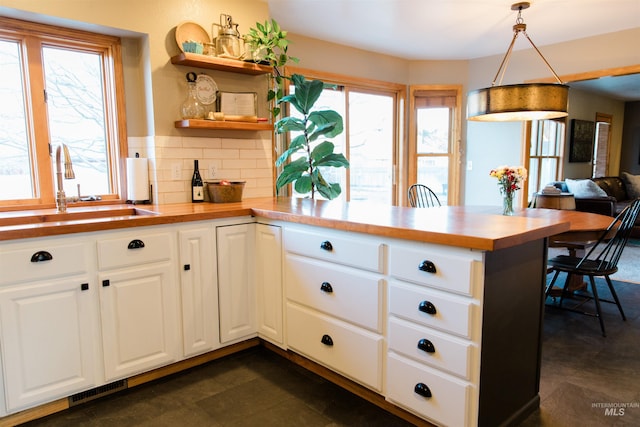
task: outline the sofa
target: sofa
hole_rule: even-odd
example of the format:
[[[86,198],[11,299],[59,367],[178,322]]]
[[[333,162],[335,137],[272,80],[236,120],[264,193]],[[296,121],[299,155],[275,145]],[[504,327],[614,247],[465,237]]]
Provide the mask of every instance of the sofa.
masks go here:
[[[640,198],[640,175],[634,175],[624,172],[619,176],[612,176],[578,180],[568,179],[564,181],[555,181],[549,184],[554,186],[564,192],[569,192],[574,194],[576,205],[576,210],[595,213],[614,217],[619,213],[636,198]],[[633,237],[640,238],[640,218],[638,218],[632,234]]]

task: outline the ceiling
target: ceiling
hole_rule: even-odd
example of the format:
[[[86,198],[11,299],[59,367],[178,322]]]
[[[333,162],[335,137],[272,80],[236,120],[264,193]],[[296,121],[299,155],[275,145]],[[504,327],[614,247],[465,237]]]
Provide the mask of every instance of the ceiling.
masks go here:
[[[411,60],[462,60],[495,55],[504,55],[513,35],[512,27],[519,12],[510,10],[514,1],[506,0],[267,0],[270,14],[284,29],[292,33]],[[544,54],[545,45],[640,27],[640,0],[530,0],[531,6],[521,12],[528,35]],[[621,100],[640,100],[640,78],[603,78],[579,84],[583,90],[600,91]],[[513,49],[517,50],[531,47],[524,37],[519,37]],[[572,83],[571,87],[579,87],[577,83]]]

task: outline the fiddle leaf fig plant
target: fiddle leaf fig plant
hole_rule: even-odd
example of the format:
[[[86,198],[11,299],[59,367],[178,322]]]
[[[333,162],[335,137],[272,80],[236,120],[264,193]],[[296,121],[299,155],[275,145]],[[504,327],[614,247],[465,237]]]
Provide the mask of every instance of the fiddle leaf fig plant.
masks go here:
[[[328,167],[349,167],[349,163],[343,154],[334,152],[335,145],[328,139],[336,136],[343,132],[343,120],[341,115],[333,110],[312,111],[314,106],[326,85],[321,80],[307,80],[303,75],[295,74],[290,77],[296,91],[277,100],[277,104],[288,103],[298,111],[302,117],[286,116],[275,123],[275,133],[280,134],[291,132],[296,134],[290,141],[288,148],[280,155],[276,162],[277,167],[284,165],[276,181],[276,191],[288,184],[293,183],[296,192],[303,194],[311,193],[311,198],[314,199],[316,191],[328,199],[334,199],[342,193],[339,183],[329,183],[322,174],[322,169]],[[295,154],[295,159],[286,163]]]
[[[264,24],[257,22],[255,28],[250,28],[245,38],[247,43],[250,45],[254,62],[265,63],[269,65],[273,68],[273,73],[274,85],[268,90],[267,101],[274,101],[283,97],[284,93],[284,78],[280,71],[280,67],[284,67],[289,61],[298,63],[299,59],[288,55],[289,40],[287,38],[287,31],[282,30],[276,21],[273,19],[270,21],[265,21]],[[277,105],[273,108],[272,113],[274,118],[280,114],[280,109]]]

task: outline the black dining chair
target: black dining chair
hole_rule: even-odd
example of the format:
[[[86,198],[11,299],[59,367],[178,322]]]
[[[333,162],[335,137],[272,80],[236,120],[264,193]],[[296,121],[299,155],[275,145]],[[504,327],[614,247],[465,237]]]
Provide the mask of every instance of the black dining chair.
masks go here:
[[[422,184],[414,184],[409,187],[407,194],[410,206],[417,208],[424,208],[428,207],[441,206],[441,204],[436,194],[428,187]]]
[[[623,320],[627,320],[611,280],[609,276],[618,271],[617,264],[625,247],[640,211],[640,199],[636,199],[619,214],[602,234],[595,245],[582,257],[567,255],[559,255],[548,260],[548,265],[555,271],[554,275],[545,292],[545,296],[548,297],[561,271],[567,274],[558,305],[553,306],[571,311],[598,317],[603,336],[606,336],[604,322],[602,316],[600,302],[616,304]],[[571,275],[581,275],[589,277],[591,291],[568,293],[568,287]],[[599,298],[594,277],[604,277],[614,301]],[[592,299],[595,303],[596,313],[590,312],[580,309],[584,304]],[[577,302],[570,307],[563,307],[564,298],[569,296]]]

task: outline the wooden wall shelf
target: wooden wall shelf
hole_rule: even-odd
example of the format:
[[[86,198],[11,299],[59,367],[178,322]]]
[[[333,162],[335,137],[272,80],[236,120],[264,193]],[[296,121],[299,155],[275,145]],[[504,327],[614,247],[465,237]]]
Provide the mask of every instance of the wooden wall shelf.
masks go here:
[[[171,57],[171,64],[192,66],[196,67],[253,75],[268,74],[272,72],[271,67],[250,62],[209,56],[192,53],[182,53],[175,56]]]
[[[238,130],[261,131],[270,131],[274,129],[272,124],[260,122],[259,123],[249,122],[218,121],[194,119],[182,120],[175,121],[175,127],[178,128],[204,129],[211,130]]]

